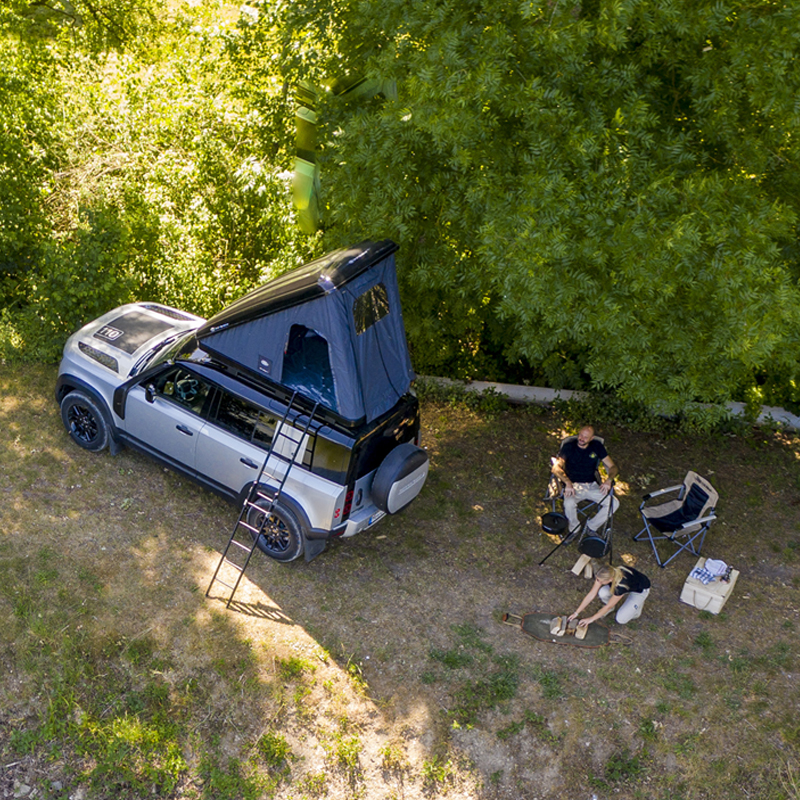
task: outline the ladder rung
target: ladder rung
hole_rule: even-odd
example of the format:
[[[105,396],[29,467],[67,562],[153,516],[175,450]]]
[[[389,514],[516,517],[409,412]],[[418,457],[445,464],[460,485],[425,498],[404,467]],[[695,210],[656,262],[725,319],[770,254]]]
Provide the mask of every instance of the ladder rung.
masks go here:
[[[256,501],[249,499],[245,499],[245,505],[249,506],[262,512],[269,511],[265,507],[261,505]],[[262,493],[257,492],[256,495],[259,498],[271,502],[272,498],[269,496]]]
[[[242,520],[238,521],[238,525],[245,528],[250,531],[254,533],[259,533],[259,528],[250,525]],[[231,542],[236,541],[232,539]]]
[[[268,495],[262,492],[257,491],[256,496],[271,503],[273,502],[273,495]],[[264,510],[264,507],[257,504],[256,502],[250,501],[250,504],[260,509],[260,510]]]
[[[227,603],[229,607],[256,546],[264,527],[257,528],[244,521],[245,511],[249,508],[257,509],[266,515],[270,514],[277,503],[292,468],[298,464],[302,465],[302,457],[297,461],[305,437],[313,422],[319,403],[315,403],[298,440],[283,430],[291,430],[295,435],[299,429],[287,422],[290,414],[295,407],[296,391],[292,395],[271,446],[265,458],[257,478],[253,481],[235,526],[206,593],[208,595],[215,581],[231,591]],[[249,554],[245,566],[240,566],[226,556],[232,544]],[[227,583],[218,576],[222,564],[227,564],[240,574],[235,584]],[[275,451],[275,443],[281,439],[288,440],[293,444],[293,455],[289,457]],[[279,476],[266,468],[271,456],[287,465],[283,475]],[[278,483],[278,488],[268,495],[259,490],[260,481],[264,476]],[[254,534],[254,541],[246,545],[235,538],[240,526]],[[266,506],[260,505],[254,498],[266,501]]]

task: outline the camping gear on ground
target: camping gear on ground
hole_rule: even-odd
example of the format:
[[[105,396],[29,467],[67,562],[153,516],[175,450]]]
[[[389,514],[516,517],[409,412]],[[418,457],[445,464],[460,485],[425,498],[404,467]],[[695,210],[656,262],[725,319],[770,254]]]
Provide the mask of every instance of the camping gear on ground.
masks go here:
[[[520,628],[522,632],[538,641],[551,643],[571,645],[588,648],[595,648],[610,643],[609,629],[599,622],[594,622],[582,629],[577,628],[577,621],[567,624],[567,615],[559,617],[549,613],[532,612],[521,616],[508,613],[504,614],[502,621],[511,626]],[[555,633],[551,632],[554,628],[556,619],[559,623]],[[578,630],[583,630],[582,638],[577,635]],[[562,633],[557,632],[562,629]]]
[[[541,523],[543,529],[547,534],[557,536],[563,540],[565,534],[568,528],[568,520],[566,516],[559,512],[547,512],[542,516]]]
[[[583,574],[583,577],[587,579],[592,579],[594,576],[594,571],[591,563],[592,559],[591,557],[585,554],[581,554],[575,564],[571,569],[571,572],[577,576]]]
[[[556,522],[555,517],[563,518],[564,524],[563,529],[567,533],[560,533],[561,541],[539,562],[539,566],[543,565],[555,552],[578,537],[578,549],[580,553],[591,558],[600,559],[608,555],[611,561],[612,551],[613,507],[614,488],[613,483],[611,489],[603,500],[599,502],[593,502],[578,511],[582,514],[585,509],[590,510],[599,506],[605,502],[611,503],[609,514],[605,522],[598,531],[591,531],[584,523],[571,531],[566,530],[568,523],[565,515],[558,512],[547,512],[542,517],[542,528],[547,533],[552,533],[547,527],[555,527],[561,524]]]
[[[594,559],[599,559],[604,557],[611,547],[610,526],[604,526],[604,535],[590,534],[592,535],[584,535],[579,542],[578,547],[580,553]]]
[[[684,583],[680,597],[681,601],[702,611],[707,611],[718,615],[731,595],[739,575],[739,571],[725,565],[725,570],[719,575],[709,581],[705,580],[706,575],[711,570],[705,570],[707,559],[701,556]],[[728,580],[724,580],[727,574]]]
[[[578,619],[569,620],[567,616],[560,616],[552,619],[550,626],[550,634],[558,636],[564,636],[566,635],[573,636],[579,640],[584,640],[589,626],[578,626]]]
[[[662,489],[645,495],[639,508],[645,527],[632,538],[636,541],[649,540],[658,565],[664,567],[685,549],[698,557],[709,527],[716,518],[715,509],[719,494],[707,480],[690,470],[681,484]],[[657,542],[661,541],[675,546],[674,552],[662,561]],[[650,499],[673,493],[673,498],[654,505],[647,505]]]

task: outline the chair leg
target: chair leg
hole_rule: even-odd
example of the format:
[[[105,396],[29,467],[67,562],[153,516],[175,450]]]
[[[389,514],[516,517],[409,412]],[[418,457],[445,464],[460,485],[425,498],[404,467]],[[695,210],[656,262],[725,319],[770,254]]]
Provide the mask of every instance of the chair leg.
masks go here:
[[[680,553],[686,550],[692,554],[699,557],[705,538],[707,532],[710,526],[709,523],[702,524],[702,527],[689,536],[686,541],[682,543],[673,535],[653,536],[649,526],[646,522],[646,528],[634,537],[634,540],[639,541],[642,534],[647,533],[649,539],[658,565],[663,568],[673,561]],[[662,560],[655,541],[664,539],[670,541],[676,546],[676,550],[665,560]],[[699,543],[695,547],[695,542],[699,539]]]
[[[658,566],[662,568],[665,567],[667,562],[662,562],[656,543],[657,539],[670,538],[665,536],[660,536],[654,535],[646,517],[643,516],[644,528],[637,534],[633,535],[632,539],[635,541],[643,541],[645,536],[649,541],[655,557]]]

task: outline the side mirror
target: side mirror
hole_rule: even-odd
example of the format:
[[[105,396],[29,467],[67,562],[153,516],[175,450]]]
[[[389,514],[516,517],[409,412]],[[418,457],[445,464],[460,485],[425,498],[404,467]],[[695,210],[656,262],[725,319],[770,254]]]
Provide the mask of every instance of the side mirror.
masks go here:
[[[148,403],[153,403],[155,399],[156,389],[154,384],[150,383],[145,386],[145,397]]]

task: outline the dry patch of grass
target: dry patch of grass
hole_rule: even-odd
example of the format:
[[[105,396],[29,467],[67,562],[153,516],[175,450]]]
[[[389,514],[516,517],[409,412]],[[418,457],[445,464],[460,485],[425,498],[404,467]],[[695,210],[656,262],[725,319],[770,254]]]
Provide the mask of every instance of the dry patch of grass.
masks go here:
[[[204,592],[235,518],[235,509],[136,453],[91,455],[69,443],[53,398],[54,368],[4,368],[0,376],[0,602],[6,622],[0,635],[2,788],[21,797],[26,786],[39,797],[322,798],[555,798],[586,795],[659,798],[731,797],[796,798],[800,750],[796,685],[800,568],[800,441],[794,436],[754,430],[738,436],[686,437],[603,426],[607,447],[622,469],[615,549],[645,571],[655,584],[642,619],[626,627],[633,644],[585,651],[536,643],[500,622],[503,612],[572,610],[588,586],[568,571],[577,553],[565,548],[541,568],[536,564],[551,545],[538,526],[549,461],[564,428],[580,421],[492,404],[480,411],[458,403],[426,402],[423,407],[424,439],[433,459],[429,485],[407,512],[350,541],[338,542],[314,562],[281,566],[257,555],[230,610]],[[707,538],[706,553],[733,563],[742,573],[733,598],[718,617],[679,604],[680,585],[693,564],[687,555],[660,571],[644,543],[633,543],[640,494],[679,481],[690,467],[707,476],[721,492],[720,517]]]

